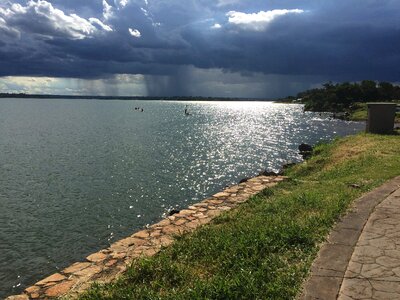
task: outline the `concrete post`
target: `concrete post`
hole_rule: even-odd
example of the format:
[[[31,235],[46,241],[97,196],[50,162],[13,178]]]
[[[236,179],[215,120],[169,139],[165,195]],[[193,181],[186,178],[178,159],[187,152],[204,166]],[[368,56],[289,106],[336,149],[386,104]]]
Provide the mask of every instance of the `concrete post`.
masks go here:
[[[389,134],[393,132],[394,127],[394,123],[396,111],[396,103],[377,103],[367,103],[368,111],[368,115],[366,128],[366,132],[368,133]]]

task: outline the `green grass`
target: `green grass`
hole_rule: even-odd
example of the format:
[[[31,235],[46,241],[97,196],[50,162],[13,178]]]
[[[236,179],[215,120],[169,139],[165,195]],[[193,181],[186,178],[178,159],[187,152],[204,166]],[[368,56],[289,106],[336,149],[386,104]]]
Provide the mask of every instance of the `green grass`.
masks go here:
[[[216,219],[213,223],[179,239],[173,246],[165,249],[154,257],[135,261],[123,277],[114,283],[102,286],[95,285],[79,299],[294,299],[298,294],[321,244],[340,215],[344,213],[354,199],[400,174],[400,135],[384,136],[362,134],[337,140],[332,143],[317,146],[315,150],[316,155],[309,160],[286,171],[290,179],[271,189],[265,190],[237,209],[226,213]],[[351,184],[357,184],[360,188],[353,188]]]

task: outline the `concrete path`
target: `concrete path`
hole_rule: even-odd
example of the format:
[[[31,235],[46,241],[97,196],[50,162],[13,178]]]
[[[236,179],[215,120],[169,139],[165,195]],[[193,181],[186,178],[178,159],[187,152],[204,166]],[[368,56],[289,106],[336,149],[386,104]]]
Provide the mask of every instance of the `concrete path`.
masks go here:
[[[300,299],[321,299],[325,300],[336,299],[344,300],[365,299],[400,299],[400,176],[356,200],[352,209],[333,229],[326,244],[322,246],[318,256],[313,264],[310,278],[306,283]]]

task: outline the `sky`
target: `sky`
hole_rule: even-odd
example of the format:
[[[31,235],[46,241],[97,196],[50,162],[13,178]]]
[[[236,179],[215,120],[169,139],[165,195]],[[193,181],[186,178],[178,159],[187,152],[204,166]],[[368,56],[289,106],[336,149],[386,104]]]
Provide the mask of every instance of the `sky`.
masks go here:
[[[365,79],[395,82],[400,82],[400,1],[394,0],[187,0],[0,0],[0,92],[20,92],[41,94],[171,96],[203,96],[273,98],[288,96],[303,90],[320,86],[326,82],[359,81]]]

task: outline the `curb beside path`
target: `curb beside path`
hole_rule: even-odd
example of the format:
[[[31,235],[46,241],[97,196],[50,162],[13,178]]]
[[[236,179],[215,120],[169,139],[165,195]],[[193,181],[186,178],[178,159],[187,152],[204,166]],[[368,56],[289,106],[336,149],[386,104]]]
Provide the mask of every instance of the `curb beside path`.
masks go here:
[[[371,232],[365,230],[376,225],[377,219],[391,218],[390,224],[384,221],[380,223],[382,227],[388,225],[393,226],[400,225],[400,175],[376,189],[357,199],[350,210],[336,225],[331,232],[326,243],[321,248],[312,266],[310,276],[304,286],[303,292],[299,299],[304,300],[318,299],[329,300],[338,298],[343,300],[352,299],[385,299],[382,294],[376,293],[377,289],[371,286],[369,275],[376,276],[376,281],[380,280],[377,270],[376,260],[385,255],[385,250],[371,247],[365,240],[372,238],[363,236]],[[400,267],[400,226],[397,226],[399,231],[397,243],[398,249],[390,249],[399,252],[391,256],[396,255]],[[385,209],[385,214],[379,214],[379,210],[382,205]],[[397,286],[400,285],[400,268],[399,269]],[[392,204],[392,209],[388,209],[388,203]],[[371,264],[363,266],[363,262]],[[373,272],[364,272],[364,269],[368,270]],[[372,251],[376,254],[368,254]],[[387,243],[388,247],[394,248]],[[390,218],[393,214],[397,216]],[[398,201],[394,205],[394,200]],[[383,228],[381,232],[386,232]],[[353,287],[354,283],[358,286]]]

